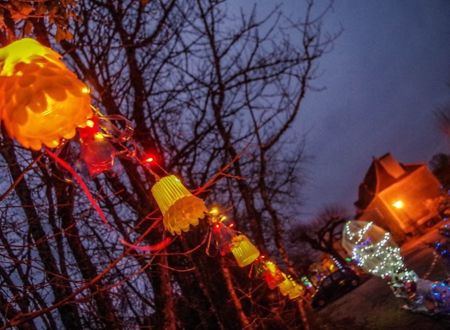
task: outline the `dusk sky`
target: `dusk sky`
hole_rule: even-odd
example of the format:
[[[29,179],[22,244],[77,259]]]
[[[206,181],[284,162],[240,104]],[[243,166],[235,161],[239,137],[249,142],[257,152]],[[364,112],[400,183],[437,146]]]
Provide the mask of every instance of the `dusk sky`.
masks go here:
[[[336,0],[331,11],[324,20],[324,29],[332,33],[342,27],[343,31],[340,37],[335,41],[333,50],[322,58],[319,64],[319,77],[314,85],[326,88],[320,92],[309,92],[301,114],[298,119],[296,133],[299,140],[306,134],[306,146],[308,155],[312,158],[304,167],[308,182],[303,189],[303,219],[308,219],[324,205],[335,203],[353,211],[353,203],[357,198],[357,190],[371,162],[372,156],[378,157],[389,151],[401,162],[428,162],[435,153],[450,151],[449,142],[439,130],[433,113],[438,106],[450,102],[450,1],[446,0]],[[263,13],[279,2],[284,12],[293,18],[302,17],[302,0],[288,0],[280,1],[261,0],[257,2],[258,13]],[[320,0],[320,6],[329,2]]]

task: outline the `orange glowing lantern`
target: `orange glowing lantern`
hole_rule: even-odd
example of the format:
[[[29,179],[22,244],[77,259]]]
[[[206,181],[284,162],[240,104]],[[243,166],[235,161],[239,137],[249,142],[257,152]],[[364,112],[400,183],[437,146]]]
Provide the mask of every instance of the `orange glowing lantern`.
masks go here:
[[[60,59],[60,55],[51,49],[44,46],[32,39],[25,38],[14,42],[0,49],[0,117],[3,121],[9,135],[25,147],[38,150],[44,145],[51,147],[58,146],[62,138],[69,139],[76,135],[76,127],[83,127],[92,114],[90,103],[89,89],[65,65]]]
[[[279,284],[278,287],[280,289],[280,293],[284,296],[288,296],[291,300],[295,299],[302,295],[304,292],[304,288],[297,283],[297,282],[292,279],[292,277],[283,273],[284,281]]]
[[[245,235],[240,234],[233,237],[231,247],[231,251],[240,267],[244,267],[252,263],[258,258],[260,254],[259,250],[255,247]]]
[[[195,226],[199,224],[199,219],[203,218],[208,211],[203,200],[191,194],[177,177],[173,175],[169,175],[162,178],[152,187],[151,191],[163,215],[163,222],[166,229],[173,234],[181,234],[181,231],[188,232],[190,225]]]

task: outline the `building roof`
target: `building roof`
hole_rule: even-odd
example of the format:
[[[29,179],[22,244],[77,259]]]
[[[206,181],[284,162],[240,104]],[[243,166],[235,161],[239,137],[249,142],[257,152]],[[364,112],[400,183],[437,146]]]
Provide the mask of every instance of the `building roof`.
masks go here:
[[[359,189],[358,200],[353,204],[360,210],[365,209],[371,202],[377,194],[393,184],[400,181],[422,166],[424,164],[406,164],[400,163],[389,153],[387,153],[379,158],[372,157],[374,158],[366,174],[362,183],[360,184]]]

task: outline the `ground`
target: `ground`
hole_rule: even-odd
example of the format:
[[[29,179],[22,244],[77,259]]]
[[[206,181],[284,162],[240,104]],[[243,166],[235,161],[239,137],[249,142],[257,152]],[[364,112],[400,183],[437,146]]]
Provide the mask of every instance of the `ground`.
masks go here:
[[[360,286],[336,301],[318,311],[310,310],[309,313],[312,330],[319,329],[377,329],[439,330],[450,329],[450,317],[429,316],[410,312],[401,308],[404,303],[401,299],[395,298],[390,289],[382,279],[372,277]],[[426,277],[431,280],[442,280],[448,276],[448,263],[440,257],[435,256],[432,249],[426,243],[435,241],[444,238],[438,234],[438,230],[436,227],[421,237],[413,239],[402,247],[402,253],[405,257],[406,264],[422,278]]]

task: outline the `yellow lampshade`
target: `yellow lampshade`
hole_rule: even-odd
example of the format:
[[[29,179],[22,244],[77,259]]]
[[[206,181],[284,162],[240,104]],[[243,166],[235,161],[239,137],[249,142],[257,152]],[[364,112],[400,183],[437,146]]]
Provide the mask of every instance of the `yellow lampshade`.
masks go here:
[[[92,116],[90,105],[89,89],[65,65],[60,59],[60,55],[51,49],[44,46],[32,39],[25,38],[14,42],[0,49],[0,117],[4,122],[9,135],[25,147],[39,150],[43,144],[49,147],[55,147],[59,145],[61,138],[71,139],[76,133],[76,128],[84,126],[88,118]]]
[[[293,299],[297,298],[301,295],[302,295],[304,290],[302,286],[301,286],[289,276],[283,273],[285,280],[279,284],[280,293],[284,296],[288,296],[290,298],[288,299]]]
[[[293,287],[290,291],[288,295],[289,299],[291,299],[292,300],[297,298],[304,294],[304,288],[296,282],[294,281]]]
[[[199,219],[203,218],[208,211],[203,200],[191,194],[177,177],[173,175],[169,175],[160,179],[151,189],[152,194],[156,201],[163,215],[163,222],[166,229],[173,234],[181,234],[181,231],[188,232],[190,225],[195,226],[199,224]]]
[[[258,258],[260,254],[259,250],[255,247],[245,235],[239,234],[233,238],[232,242],[231,251],[240,267],[244,267],[252,263]]]

